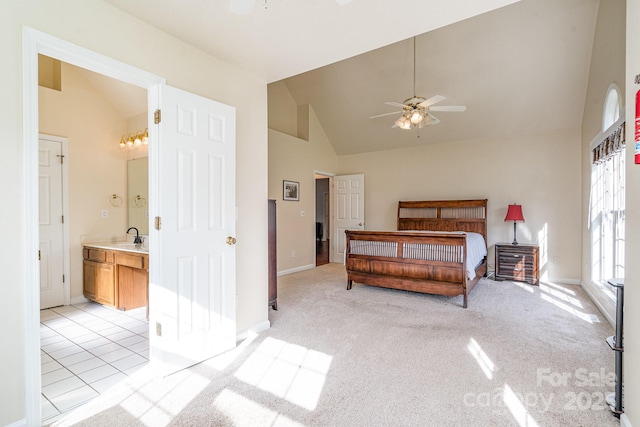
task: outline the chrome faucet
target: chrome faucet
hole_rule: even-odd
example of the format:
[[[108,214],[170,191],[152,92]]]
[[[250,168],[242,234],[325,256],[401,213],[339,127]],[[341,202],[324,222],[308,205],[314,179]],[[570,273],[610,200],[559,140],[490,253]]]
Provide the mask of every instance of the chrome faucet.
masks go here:
[[[135,227],[131,227],[128,229],[126,234],[129,234],[129,231],[134,230],[136,231],[136,235],[134,239],[134,244],[141,244],[143,243],[142,239],[139,234],[139,230]]]

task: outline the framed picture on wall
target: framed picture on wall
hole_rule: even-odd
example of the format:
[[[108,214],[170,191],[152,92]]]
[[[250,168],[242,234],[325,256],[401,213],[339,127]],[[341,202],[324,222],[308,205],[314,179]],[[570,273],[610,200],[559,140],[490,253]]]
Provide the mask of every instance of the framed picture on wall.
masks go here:
[[[299,196],[300,186],[299,182],[284,180],[283,183],[283,200],[288,201],[299,201]]]

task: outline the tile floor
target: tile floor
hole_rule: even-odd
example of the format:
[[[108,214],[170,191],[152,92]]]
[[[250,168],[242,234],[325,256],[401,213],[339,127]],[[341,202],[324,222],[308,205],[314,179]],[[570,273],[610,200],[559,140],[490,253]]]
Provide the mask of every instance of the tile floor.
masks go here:
[[[43,424],[49,424],[65,413],[99,395],[121,380],[144,366],[149,360],[148,325],[145,307],[124,312],[93,303],[83,303],[41,310],[40,317],[42,392],[41,396]]]

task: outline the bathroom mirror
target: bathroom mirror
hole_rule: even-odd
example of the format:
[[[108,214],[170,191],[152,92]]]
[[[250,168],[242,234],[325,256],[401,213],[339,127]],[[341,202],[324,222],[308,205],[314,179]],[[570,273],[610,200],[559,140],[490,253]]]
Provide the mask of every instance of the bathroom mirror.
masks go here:
[[[128,160],[127,174],[128,210],[128,226],[137,228],[140,234],[148,235],[149,231],[148,227],[149,221],[148,184],[148,157],[142,157],[140,158]]]

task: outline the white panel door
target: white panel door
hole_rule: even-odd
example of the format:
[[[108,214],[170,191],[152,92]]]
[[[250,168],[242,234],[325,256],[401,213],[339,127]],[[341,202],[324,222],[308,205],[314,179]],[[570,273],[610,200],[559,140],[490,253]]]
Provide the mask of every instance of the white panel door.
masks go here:
[[[40,308],[43,309],[63,305],[65,301],[64,286],[64,255],[63,222],[62,149],[62,143],[44,139],[40,139],[38,156],[39,168],[39,230],[40,238],[39,242],[40,260]]]
[[[153,230],[152,238],[158,238],[159,255],[149,261],[159,262],[157,280],[152,284],[150,308],[153,355],[173,371],[187,367],[235,347],[236,338],[235,243],[235,108],[164,85],[161,89],[162,119],[160,125],[158,159],[159,171],[158,214],[161,219],[160,231]]]
[[[364,230],[364,174],[351,175],[334,176],[334,214],[335,220],[333,244],[334,262],[343,262],[345,254],[346,244],[345,230]]]

